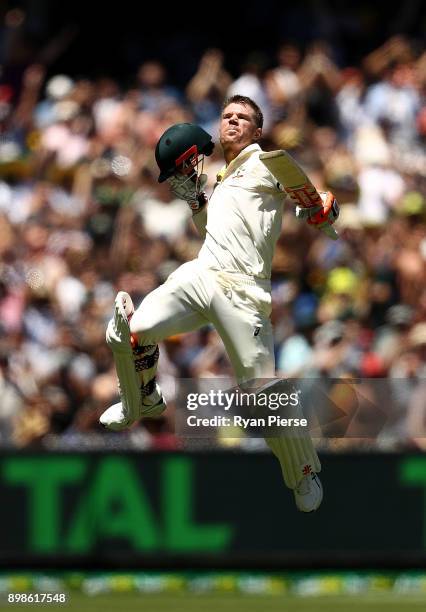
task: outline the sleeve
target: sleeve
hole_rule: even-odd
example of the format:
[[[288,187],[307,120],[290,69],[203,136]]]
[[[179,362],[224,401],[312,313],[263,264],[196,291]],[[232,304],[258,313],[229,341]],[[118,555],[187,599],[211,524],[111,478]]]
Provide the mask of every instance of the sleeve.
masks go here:
[[[207,213],[208,203],[199,210],[200,211],[195,212],[192,217],[194,224],[201,238],[205,239],[206,235]]]
[[[271,174],[264,164],[259,160],[257,165],[260,181],[263,187],[270,189],[278,193],[286,194],[284,189],[280,183],[276,181],[275,177]]]

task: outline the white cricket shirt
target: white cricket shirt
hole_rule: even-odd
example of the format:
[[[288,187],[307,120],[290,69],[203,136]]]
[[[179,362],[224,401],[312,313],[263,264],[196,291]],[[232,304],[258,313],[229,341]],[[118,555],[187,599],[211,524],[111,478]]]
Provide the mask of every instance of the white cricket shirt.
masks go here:
[[[199,254],[199,260],[209,268],[248,275],[264,279],[270,279],[272,259],[275,245],[281,231],[282,215],[285,195],[268,170],[259,159],[259,155],[262,151],[258,144],[251,144],[241,151],[239,155],[220,173],[222,178],[215,188],[209,201],[207,213],[206,237]]]

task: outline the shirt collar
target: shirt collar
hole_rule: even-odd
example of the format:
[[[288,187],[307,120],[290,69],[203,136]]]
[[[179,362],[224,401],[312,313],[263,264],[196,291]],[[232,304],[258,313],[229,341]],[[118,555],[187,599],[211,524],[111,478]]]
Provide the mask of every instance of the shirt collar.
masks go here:
[[[236,158],[233,159],[227,166],[223,166],[217,175],[217,180],[218,182],[222,181],[225,175],[228,175],[229,171],[233,169],[237,164],[241,162],[248,157],[253,153],[257,151],[261,151],[261,147],[256,143],[252,143],[240,151]]]
[[[240,151],[240,152],[234,160],[232,160],[228,166],[228,167],[235,162],[239,161],[242,157],[246,157],[248,156],[255,151],[261,150],[260,146],[256,143],[252,143]]]

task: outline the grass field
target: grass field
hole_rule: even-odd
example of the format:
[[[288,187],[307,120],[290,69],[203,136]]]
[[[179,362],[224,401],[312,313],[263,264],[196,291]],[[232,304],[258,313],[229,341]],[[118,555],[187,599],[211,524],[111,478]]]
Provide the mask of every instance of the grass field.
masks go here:
[[[101,595],[90,597],[80,594],[70,594],[67,602],[61,605],[53,604],[27,604],[21,605],[4,603],[4,599],[0,606],[0,610],[7,610],[16,612],[45,609],[50,611],[77,612],[389,612],[414,612],[426,609],[426,598],[407,596],[390,595],[337,597],[330,596],[301,598],[277,596],[215,595],[148,595],[144,594],[112,595]]]

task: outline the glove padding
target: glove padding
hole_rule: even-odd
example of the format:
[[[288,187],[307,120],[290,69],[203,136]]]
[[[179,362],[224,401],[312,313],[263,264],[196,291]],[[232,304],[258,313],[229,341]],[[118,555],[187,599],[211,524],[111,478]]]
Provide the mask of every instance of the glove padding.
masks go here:
[[[319,192],[320,196],[323,202],[323,206],[317,206],[306,208],[298,206],[296,208],[296,217],[300,219],[306,219],[308,224],[315,226],[319,229],[326,224],[331,225],[338,219],[340,210],[339,206],[332,192],[328,191],[329,192]]]
[[[194,181],[193,177],[189,177],[183,174],[176,173],[167,180],[170,186],[172,193],[179,199],[186,201],[193,212],[199,211],[207,202],[207,195],[202,191],[208,179],[207,174],[202,174]]]

